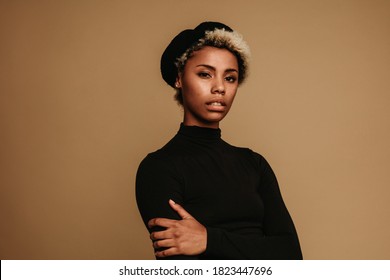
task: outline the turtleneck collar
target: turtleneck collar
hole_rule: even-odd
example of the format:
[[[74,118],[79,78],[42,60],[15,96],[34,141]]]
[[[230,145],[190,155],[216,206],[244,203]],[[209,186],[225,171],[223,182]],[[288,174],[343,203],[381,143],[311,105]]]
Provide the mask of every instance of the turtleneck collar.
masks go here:
[[[218,127],[217,129],[213,128],[208,128],[196,126],[187,126],[182,123],[181,122],[180,127],[178,134],[179,134],[193,138],[199,138],[213,140],[217,140],[221,138],[221,131]]]

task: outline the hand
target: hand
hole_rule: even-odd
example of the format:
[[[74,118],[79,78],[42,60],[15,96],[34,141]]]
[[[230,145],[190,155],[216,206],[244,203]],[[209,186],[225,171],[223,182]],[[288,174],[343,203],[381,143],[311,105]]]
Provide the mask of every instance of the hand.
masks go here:
[[[156,226],[165,227],[165,230],[151,233],[150,238],[154,241],[153,245],[156,249],[164,247],[168,249],[160,251],[156,251],[155,255],[158,257],[164,257],[176,255],[197,255],[202,253],[206,250],[207,240],[207,232],[206,228],[187,212],[184,208],[177,204],[173,200],[169,200],[170,205],[180,216],[183,220],[177,220],[162,218],[157,218],[151,219],[148,223],[149,229]]]

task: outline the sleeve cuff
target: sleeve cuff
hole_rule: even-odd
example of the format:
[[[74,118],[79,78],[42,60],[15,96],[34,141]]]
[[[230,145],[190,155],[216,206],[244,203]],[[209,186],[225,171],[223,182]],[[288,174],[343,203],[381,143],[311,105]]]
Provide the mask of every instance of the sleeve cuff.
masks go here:
[[[219,251],[220,251],[221,241],[221,232],[219,229],[210,227],[206,227],[207,233],[207,244],[205,252],[202,254],[209,257],[212,256],[216,256],[218,251]]]

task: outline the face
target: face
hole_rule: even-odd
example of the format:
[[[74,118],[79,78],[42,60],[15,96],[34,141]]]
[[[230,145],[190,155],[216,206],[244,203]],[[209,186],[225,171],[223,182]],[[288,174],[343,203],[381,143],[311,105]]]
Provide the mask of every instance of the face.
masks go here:
[[[184,67],[183,73],[179,75],[176,81],[177,87],[180,88],[183,96],[184,120],[184,125],[217,128],[219,127],[219,122],[226,116],[230,109],[237,91],[238,85],[238,64],[236,56],[228,50],[207,46],[196,52],[188,59]]]

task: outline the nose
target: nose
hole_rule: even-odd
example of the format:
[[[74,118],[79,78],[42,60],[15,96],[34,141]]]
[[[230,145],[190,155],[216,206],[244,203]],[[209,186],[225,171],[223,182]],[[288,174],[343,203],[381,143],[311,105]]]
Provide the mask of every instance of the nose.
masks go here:
[[[225,88],[224,79],[222,78],[215,78],[214,81],[212,88],[212,93],[217,94],[225,95]]]

